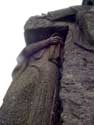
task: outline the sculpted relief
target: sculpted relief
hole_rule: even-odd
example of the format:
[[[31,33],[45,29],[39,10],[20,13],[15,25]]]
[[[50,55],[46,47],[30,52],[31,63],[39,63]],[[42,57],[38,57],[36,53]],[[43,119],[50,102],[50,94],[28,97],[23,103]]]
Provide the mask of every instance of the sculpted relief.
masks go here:
[[[17,59],[18,63],[17,67],[14,69],[13,76],[13,81],[5,96],[3,105],[0,110],[0,124],[17,125],[39,125],[37,124],[44,125],[42,124],[49,125],[53,125],[58,122],[60,117],[59,114],[59,109],[58,111],[60,105],[59,98],[59,87],[60,73],[59,69],[60,67],[61,57],[63,53],[64,42],[63,39],[56,34],[54,34],[49,38],[32,44],[23,49]]]
[[[25,32],[24,33],[26,44],[26,46],[17,57],[17,61],[18,63],[14,70],[12,74],[13,80],[4,98],[2,107],[0,109],[0,125],[94,125],[94,105],[93,107],[94,101],[94,22],[94,0],[83,0],[82,6],[76,6],[68,8],[50,12],[41,16],[35,16],[30,18],[26,23],[24,28]]]

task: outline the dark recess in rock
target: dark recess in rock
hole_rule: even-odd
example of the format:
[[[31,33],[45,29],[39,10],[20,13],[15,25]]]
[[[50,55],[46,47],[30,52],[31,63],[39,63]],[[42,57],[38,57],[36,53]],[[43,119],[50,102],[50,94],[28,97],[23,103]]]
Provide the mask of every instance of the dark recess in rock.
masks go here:
[[[58,19],[57,19],[53,21],[58,21],[71,22],[75,22],[76,20],[76,18],[74,14],[72,15],[66,16],[62,18],[62,17]]]
[[[41,40],[49,38],[53,33],[58,33],[61,38],[62,36],[64,40],[65,40],[68,29],[68,25],[66,28],[66,26],[64,27],[54,27],[40,28],[36,29],[26,30],[24,34],[25,34],[25,38],[27,45],[32,44],[30,43],[34,43],[38,41],[42,41]]]

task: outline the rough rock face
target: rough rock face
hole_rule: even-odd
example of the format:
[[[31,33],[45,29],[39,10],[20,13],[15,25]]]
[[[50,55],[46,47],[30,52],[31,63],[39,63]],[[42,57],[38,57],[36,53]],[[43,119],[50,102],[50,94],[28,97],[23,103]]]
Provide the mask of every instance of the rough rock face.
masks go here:
[[[83,0],[83,6],[76,6],[65,9],[50,12],[41,16],[35,16],[30,18],[26,23],[24,28],[25,30],[24,34],[26,42],[26,48],[30,49],[22,53],[22,57],[26,57],[26,63],[25,61],[21,64],[16,67],[13,73],[13,81],[4,99],[4,102],[0,110],[0,125],[60,125],[94,125],[94,105],[93,107],[94,101],[94,5],[94,0]],[[54,42],[50,38],[50,41],[47,39],[53,34],[63,39],[63,47],[61,47],[61,42],[56,44],[57,39],[54,36]],[[41,40],[43,44],[39,44]],[[58,101],[60,97],[61,102]],[[29,56],[27,55],[30,51]],[[36,49],[38,51],[33,51]],[[48,41],[47,43],[46,38]]]
[[[32,54],[32,56],[30,56],[29,60],[30,61],[26,60],[27,62],[24,61],[17,66],[13,73],[13,81],[11,85],[8,90],[4,99],[4,102],[0,110],[0,125],[44,125],[58,125],[60,117],[60,103],[59,96],[60,76],[60,60],[64,44],[61,38],[57,36],[54,36],[46,40],[41,41],[37,43],[27,47],[22,51],[20,55],[25,56],[23,53],[24,51],[28,50],[30,51],[26,53],[28,54]],[[34,53],[35,49],[37,49],[38,51]],[[39,46],[41,49],[39,50]]]
[[[33,22],[31,17],[29,20],[32,24],[28,23],[25,26],[25,33],[29,28],[29,30],[35,28],[47,26],[50,27],[50,25],[53,26],[61,26],[59,27],[67,26],[69,27],[69,31],[67,35],[67,40],[65,41],[64,54],[64,58],[62,74],[61,87],[60,96],[62,103],[63,111],[61,114],[61,124],[66,125],[93,125],[94,123],[94,114],[93,110],[94,96],[94,86],[93,84],[94,80],[93,75],[94,77],[94,58],[94,45],[93,47],[94,41],[94,31],[93,33],[94,27],[93,23],[94,21],[94,8],[90,6],[75,6],[77,7],[72,7],[64,10],[60,10],[47,13],[49,14],[47,15],[43,15],[45,16],[45,20],[49,22],[45,26],[42,22],[40,26],[40,20],[39,22],[39,26],[37,22],[37,27],[33,27]],[[85,4],[87,3],[82,3]]]
[[[62,102],[63,107],[63,111],[61,115],[62,121],[63,123],[61,124],[66,125],[93,125],[94,123],[94,104],[93,106],[94,100],[94,53],[88,51],[82,48],[81,48],[75,44],[74,45],[75,40],[75,36],[76,36],[77,38],[78,32],[76,29],[76,26],[75,29],[76,35],[75,35],[74,30],[73,26],[72,25],[71,30],[73,34],[72,36],[71,32],[70,32],[66,42],[64,52],[65,52],[64,57],[63,70],[62,74],[61,87],[60,95]],[[79,40],[79,39],[80,38],[76,39]]]

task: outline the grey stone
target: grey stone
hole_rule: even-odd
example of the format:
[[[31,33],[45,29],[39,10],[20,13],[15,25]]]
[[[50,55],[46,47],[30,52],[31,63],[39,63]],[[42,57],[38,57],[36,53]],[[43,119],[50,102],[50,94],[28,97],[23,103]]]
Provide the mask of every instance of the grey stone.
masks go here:
[[[51,27],[50,25],[46,27],[44,26],[47,26],[43,24],[43,28],[41,25],[41,28],[39,24],[39,27],[35,28],[37,29],[32,29],[32,27],[29,31],[28,29],[24,31],[26,32],[24,33],[25,35],[25,40],[27,45],[30,45],[32,43],[37,43],[35,42],[40,41],[48,38],[54,33],[59,33],[59,35],[63,37],[65,39],[67,28],[68,30],[68,26],[66,25],[64,24],[66,23],[53,23],[53,24]],[[38,23],[38,19],[37,21],[37,25],[40,21]]]
[[[85,50],[74,44],[74,43],[76,37],[78,41],[79,39],[79,31],[77,27],[73,26],[72,25],[66,41],[65,43],[64,52],[65,52],[64,57],[62,77],[61,84],[61,88],[60,95],[62,102],[64,111],[63,109],[63,111],[61,115],[61,117],[63,120],[63,121],[62,125],[94,125],[94,86],[94,53],[88,52],[90,51]],[[75,27],[75,31],[74,33],[74,29]],[[73,34],[70,33],[73,32]],[[76,35],[75,33],[76,31]]]
[[[94,10],[94,6],[91,6],[94,2],[93,0],[83,0],[83,6],[76,6],[60,10],[53,11],[48,13],[41,16],[35,16],[30,18],[26,23],[24,28],[25,32],[24,33],[26,42],[26,46],[23,50],[18,57],[18,63],[17,67],[13,70],[13,81],[7,92],[5,97],[4,102],[0,110],[0,125],[94,125],[94,65]],[[62,47],[62,42],[55,37],[56,35],[60,38],[62,38],[64,43]],[[52,39],[48,40],[50,36],[54,36],[54,43]],[[39,43],[42,42],[42,44]]]
[[[94,4],[94,0],[83,0],[83,1],[82,5],[86,5],[93,6]]]
[[[92,7],[88,6],[75,6],[73,7],[72,7],[65,9],[55,11],[51,12],[47,12],[49,13],[42,16],[34,16],[28,19],[28,20],[25,25],[24,30],[25,30],[24,34],[26,43],[28,45],[33,42],[39,41],[40,40],[47,39],[52,34],[55,32],[57,32],[61,29],[62,31],[63,27],[68,26],[72,23],[75,23],[76,21],[76,17],[77,19],[76,15],[81,12],[81,13],[90,9]]]
[[[88,6],[73,6],[65,9],[63,9],[50,12],[49,11],[47,15],[47,19],[48,19],[52,21],[58,21],[59,22],[60,21],[65,22],[63,21],[68,22],[75,22],[75,19],[76,15],[79,11],[82,12],[91,8]]]
[[[25,61],[21,62],[20,66],[15,68],[19,70],[15,70],[13,74],[14,74],[13,82],[9,88],[3,101],[4,101],[2,106],[0,110],[0,125],[51,125],[58,124],[59,120],[60,111],[59,110],[60,106],[59,101],[59,92],[58,94],[60,83],[59,84],[60,75],[59,66],[59,62],[58,58],[62,58],[59,56],[61,55],[61,51],[60,51],[64,44],[61,38],[56,36],[54,36],[46,40],[38,42],[39,43],[33,44],[30,48],[26,47],[24,50],[29,54],[30,54],[30,50],[32,55],[30,57],[25,68],[24,67],[24,62],[26,65]],[[34,48],[38,49],[37,53],[33,51],[33,48]],[[22,50],[21,55],[25,56],[23,52]],[[37,47],[41,47],[42,46],[41,50]]]

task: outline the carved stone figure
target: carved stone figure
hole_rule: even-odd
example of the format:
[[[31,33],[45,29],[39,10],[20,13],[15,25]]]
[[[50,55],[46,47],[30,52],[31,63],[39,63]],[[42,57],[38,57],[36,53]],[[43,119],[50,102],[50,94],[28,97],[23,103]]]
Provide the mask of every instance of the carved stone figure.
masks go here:
[[[94,31],[93,33],[94,27],[93,23],[94,21],[94,1],[92,0],[84,0],[82,4],[82,6],[76,6],[65,9],[49,12],[47,15],[31,17],[27,22],[25,26],[25,36],[27,45],[31,40],[32,42],[32,37],[30,37],[30,34],[36,35],[36,30],[51,28],[52,26],[62,28],[60,27],[68,26],[69,30],[67,36],[64,47],[64,60],[62,64],[63,67],[62,72],[62,78],[60,84],[61,84],[60,95],[61,100],[63,108],[63,110],[61,114],[62,125],[93,125],[94,123],[94,105],[93,107],[94,101],[94,84],[93,86],[94,78],[94,50]]]
[[[36,43],[31,44],[24,48],[17,58],[17,62],[18,62],[17,66],[14,70],[12,74],[13,78],[16,76],[16,73],[18,77],[20,73],[21,74],[25,69],[26,67],[27,69],[27,66],[31,57],[33,58],[33,54],[34,56],[37,52],[39,54],[36,54],[40,56],[38,58],[42,57],[41,56],[41,53],[43,52],[40,52],[41,50],[50,46],[51,45],[57,45],[59,40],[60,40],[60,37],[56,36],[53,36],[51,37],[46,40],[39,41]],[[22,66],[22,71],[21,69]]]
[[[34,16],[29,19],[26,23],[24,29],[24,33],[26,44],[27,45],[20,54],[17,59],[18,63],[17,67],[14,70],[12,75],[13,77],[13,81],[5,96],[3,105],[0,110],[0,124],[3,125],[64,125],[94,125],[94,64],[94,0],[83,0],[82,5],[80,6],[75,6],[64,9],[58,10],[44,14],[41,16]]]
[[[44,125],[42,124],[49,125],[55,125],[59,119],[59,110],[56,108],[60,108],[59,101],[59,94],[58,96],[59,86],[60,73],[59,69],[60,65],[59,65],[61,58],[62,49],[64,45],[64,43],[61,38],[57,36],[54,36],[47,39],[31,45],[26,47],[21,53],[18,58],[18,65],[15,70],[13,74],[14,79],[4,99],[4,101],[3,105],[0,110],[0,125]]]

